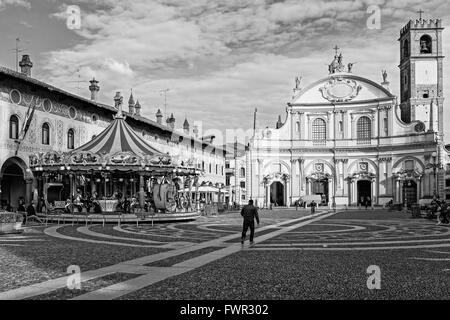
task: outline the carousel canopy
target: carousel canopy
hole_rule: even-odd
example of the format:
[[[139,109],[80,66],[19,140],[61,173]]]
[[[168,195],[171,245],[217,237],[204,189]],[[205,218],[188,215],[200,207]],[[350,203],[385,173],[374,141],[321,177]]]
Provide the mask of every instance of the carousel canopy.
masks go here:
[[[73,151],[72,153],[89,152],[99,154],[109,154],[111,155],[124,153],[131,153],[142,157],[149,156],[162,155],[164,154],[151,146],[132,130],[123,117],[116,116],[115,120],[99,135],[86,144]]]
[[[162,174],[168,172],[167,170],[171,168],[179,174],[183,175],[195,173],[195,169],[189,161],[178,164],[173,163],[172,158],[167,154],[162,153],[150,145],[142,138],[125,122],[125,118],[122,113],[122,108],[123,98],[118,92],[115,98],[116,106],[118,110],[114,120],[102,133],[86,144],[68,153],[60,153],[53,151],[47,153],[30,156],[30,165],[34,171],[66,171],[111,170],[143,172]]]

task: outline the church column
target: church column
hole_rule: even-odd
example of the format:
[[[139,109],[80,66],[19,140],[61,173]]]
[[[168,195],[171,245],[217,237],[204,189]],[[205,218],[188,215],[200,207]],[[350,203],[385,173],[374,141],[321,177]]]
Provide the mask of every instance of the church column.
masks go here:
[[[299,189],[300,195],[303,195],[305,190],[304,172],[304,163],[305,159],[304,158],[300,158],[298,159],[299,169]]]
[[[329,207],[332,204],[335,199],[336,194],[335,193],[335,189],[333,185],[334,185],[334,179],[330,178],[328,180],[328,190],[329,196],[328,194]]]
[[[304,130],[305,130],[304,118],[304,114],[303,112],[299,112],[298,115],[300,125],[299,132],[299,140],[303,140],[305,136]]]
[[[344,185],[345,181],[345,180],[348,175],[348,159],[343,159],[342,161],[342,165],[343,171],[342,169],[343,174],[342,179]],[[343,188],[343,196],[348,196],[349,194],[349,192],[348,188]]]
[[[334,113],[329,111],[328,113],[327,111],[327,128],[329,128],[328,131],[328,138],[329,140],[333,140],[334,138]]]
[[[394,109],[392,106],[388,106],[386,107],[387,113],[388,125],[388,129],[387,136],[388,136],[392,135],[393,131],[393,127],[394,123],[393,118],[394,120]]]
[[[401,203],[400,188],[400,179],[398,178],[394,178],[395,180],[395,202],[398,203],[396,204]]]
[[[312,129],[310,121],[311,116],[309,113],[307,116],[307,135],[306,140],[311,140],[312,134]]]
[[[375,138],[379,137],[379,122],[378,124],[379,118],[379,110],[377,109],[378,110],[373,110],[371,111],[373,118],[372,116],[373,121],[372,130],[372,139],[377,139]]]
[[[378,177],[375,178],[371,180],[371,184],[372,196],[371,195],[372,208],[376,203],[377,205],[379,204],[379,200],[377,187],[377,183]]]
[[[348,206],[351,206],[352,201],[351,197],[352,191],[351,193],[352,187],[352,179],[348,178],[347,179],[347,192],[348,202]]]
[[[295,159],[291,159],[290,162],[291,162],[291,166],[290,170],[291,174],[290,181],[290,203],[292,206],[293,202],[293,198],[298,196],[294,190],[298,190],[298,188],[296,188],[296,185],[297,179],[294,179],[296,175],[295,168],[297,160]]]
[[[390,156],[386,161],[386,171],[387,191],[386,193],[391,196],[394,197],[394,186],[393,184],[394,182],[391,177],[392,177],[392,159]]]
[[[355,132],[354,127],[355,127],[354,124],[354,114],[349,115],[351,116],[351,124],[349,129],[350,131],[350,136],[352,140],[356,139],[354,132]]]

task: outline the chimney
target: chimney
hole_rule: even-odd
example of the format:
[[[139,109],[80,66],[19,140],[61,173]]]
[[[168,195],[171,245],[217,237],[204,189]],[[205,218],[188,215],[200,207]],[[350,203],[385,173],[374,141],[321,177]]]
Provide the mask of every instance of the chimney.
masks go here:
[[[168,126],[172,129],[174,129],[175,125],[175,119],[173,113],[172,113],[170,117],[166,120]]]
[[[135,114],[139,116],[140,116],[141,105],[140,104],[138,100],[137,101],[134,108],[135,110]]]
[[[134,109],[135,107],[135,103],[132,91],[128,102],[129,108],[129,113],[133,115],[135,111]]]
[[[99,84],[99,80],[98,82],[95,78],[95,76],[90,82],[89,90],[91,91],[91,100],[93,101],[97,101],[98,95],[98,93],[100,89]]]
[[[183,130],[186,135],[189,135],[190,131],[190,126],[188,121],[187,118],[186,118],[183,125]]]
[[[21,67],[21,73],[29,77],[31,77],[31,70],[33,66],[33,64],[30,59],[29,55],[24,55],[23,54],[22,59],[19,63],[20,69]]]
[[[156,114],[157,122],[157,123],[161,125],[162,125],[162,121],[163,115],[160,109],[159,108]]]

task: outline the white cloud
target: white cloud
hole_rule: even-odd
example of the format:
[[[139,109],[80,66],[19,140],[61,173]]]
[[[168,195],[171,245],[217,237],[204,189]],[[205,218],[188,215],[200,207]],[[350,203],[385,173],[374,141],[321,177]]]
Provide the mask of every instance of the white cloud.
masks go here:
[[[22,7],[29,9],[30,9],[31,5],[29,1],[25,0],[0,0],[0,11],[4,10],[8,5]]]
[[[62,86],[72,78],[75,66],[80,68],[83,79],[94,76],[101,81],[101,98],[110,104],[114,93],[118,88],[127,93],[132,86],[143,107],[143,113],[152,118],[163,100],[159,93],[160,89],[171,88],[169,95],[169,111],[174,112],[179,126],[185,118],[205,120],[204,128],[251,127],[253,109],[257,106],[260,111],[259,126],[273,125],[278,114],[284,114],[285,103],[289,100],[295,76],[303,75],[305,85],[327,75],[327,65],[332,59],[332,47],[337,43],[342,49],[346,62],[357,62],[354,71],[379,83],[382,69],[388,70],[394,92],[398,94],[398,36],[400,28],[422,8],[427,12],[426,16],[440,16],[444,12],[450,12],[450,3],[444,0],[433,0],[425,3],[421,0],[402,0],[398,1],[370,0],[307,1],[303,0],[269,1],[229,1],[223,0],[213,1],[199,0],[194,2],[177,0],[146,1],[142,0],[71,1],[82,8],[82,28],[77,33],[82,40],[70,48],[46,53],[44,63],[48,78]],[[382,10],[382,30],[370,30],[366,29],[367,7],[372,4],[378,4]],[[65,19],[65,5],[53,17]],[[450,50],[450,43],[445,44]]]

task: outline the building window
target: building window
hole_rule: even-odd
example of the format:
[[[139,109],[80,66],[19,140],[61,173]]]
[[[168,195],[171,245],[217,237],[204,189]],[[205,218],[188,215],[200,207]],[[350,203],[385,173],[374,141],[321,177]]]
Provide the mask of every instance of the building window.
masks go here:
[[[338,131],[342,133],[343,131],[343,121],[339,121],[338,126]]]
[[[202,166],[201,164],[202,171],[205,171],[205,163],[206,162],[202,161]]]
[[[246,200],[246,196],[244,195],[242,195],[241,199],[244,200]]]
[[[215,174],[218,174],[218,166],[216,163],[215,170]]]
[[[42,127],[42,144],[45,145],[49,145],[50,143],[50,128],[48,123],[44,123]]]
[[[384,130],[387,134],[388,130],[388,119],[386,118],[384,118]]]
[[[19,129],[19,120],[17,116],[13,115],[10,118],[10,126],[9,135],[10,139],[18,139]]]
[[[363,117],[359,118],[357,122],[357,139],[358,143],[363,144],[370,143],[372,132],[371,123],[371,119],[367,117]]]
[[[226,186],[230,186],[231,182],[230,181],[230,176],[226,176],[226,181],[225,179],[226,183]]]
[[[221,174],[224,175],[224,168],[222,164],[221,169]]]
[[[324,119],[318,118],[319,119],[315,119],[312,125],[312,140],[315,142],[325,142],[326,140],[326,123]]]
[[[420,39],[420,53],[423,54],[431,54],[432,52],[432,38],[428,35],[423,35]]]
[[[450,179],[446,179],[446,188],[450,188]]]
[[[225,168],[228,169],[230,168],[230,164],[228,161],[225,165]]]
[[[243,178],[245,177],[245,168],[241,168],[240,171],[240,177]]]
[[[209,164],[209,173],[212,173],[212,164]]]
[[[240,187],[243,189],[245,189],[246,185],[244,181],[241,181],[240,183]]]
[[[67,141],[67,145],[68,149],[72,150],[73,148],[74,150],[74,131],[73,129],[69,129],[68,132]]]
[[[300,122],[296,122],[296,132],[299,133],[300,131]]]

